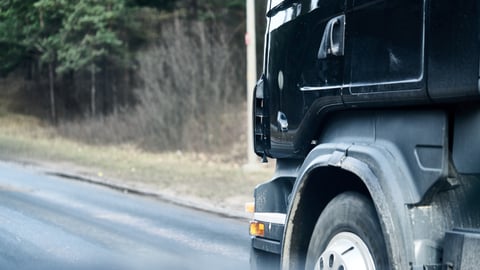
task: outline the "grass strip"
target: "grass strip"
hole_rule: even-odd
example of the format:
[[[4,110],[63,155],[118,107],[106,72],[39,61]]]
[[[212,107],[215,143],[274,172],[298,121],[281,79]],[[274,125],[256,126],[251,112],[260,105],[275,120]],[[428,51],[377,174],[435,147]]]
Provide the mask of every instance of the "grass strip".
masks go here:
[[[259,165],[257,170],[246,170],[239,164],[232,162],[223,162],[224,158],[220,155],[209,155],[198,153],[183,153],[179,151],[164,153],[151,153],[143,151],[132,145],[89,145],[59,137],[56,133],[54,128],[43,124],[34,118],[20,115],[5,115],[0,117],[0,157],[4,159],[15,160],[48,162],[58,164],[65,170],[75,170],[82,173],[92,175],[135,188],[136,187],[170,195],[186,196],[199,199],[217,206],[239,210],[245,201],[251,200],[254,186],[270,178],[272,174],[272,168]]]

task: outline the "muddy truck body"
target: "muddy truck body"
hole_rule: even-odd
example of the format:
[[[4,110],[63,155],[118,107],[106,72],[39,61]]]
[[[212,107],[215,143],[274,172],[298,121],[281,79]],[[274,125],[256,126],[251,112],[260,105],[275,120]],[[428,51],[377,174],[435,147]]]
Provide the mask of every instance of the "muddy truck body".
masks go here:
[[[257,186],[254,192],[254,212],[250,230],[252,236],[251,269],[413,269],[480,269],[480,90],[479,86],[480,46],[480,1],[472,0],[270,0],[267,5],[267,24],[263,73],[255,88],[252,120],[254,125],[254,150],[262,159],[275,159],[276,171],[271,179]]]

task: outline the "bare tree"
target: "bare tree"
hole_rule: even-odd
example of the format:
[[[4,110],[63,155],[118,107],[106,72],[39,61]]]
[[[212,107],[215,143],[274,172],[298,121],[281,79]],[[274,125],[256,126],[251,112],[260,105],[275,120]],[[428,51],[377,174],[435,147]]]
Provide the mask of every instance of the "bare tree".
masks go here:
[[[244,72],[245,68],[243,44],[234,44],[229,32],[224,27],[203,22],[178,20],[162,27],[161,42],[144,50],[137,58],[138,66],[137,75],[142,81],[142,86],[136,89],[137,106],[106,117],[88,118],[87,122],[62,125],[58,128],[66,135],[90,139],[92,143],[103,142],[116,143],[133,142],[144,146],[149,149],[166,150],[215,151],[230,150],[235,143],[244,142],[245,138],[237,134],[243,134],[245,117],[245,87]]]
[[[239,46],[231,43],[232,39],[228,34],[225,28],[217,25],[209,25],[202,21],[184,22],[176,20],[172,25],[163,29],[163,42],[151,48],[140,56],[140,76],[144,81],[144,87],[138,92],[141,104],[138,108],[143,115],[149,115],[155,118],[153,127],[159,136],[165,136],[164,141],[168,143],[174,142],[178,145],[195,148],[195,145],[203,145],[207,148],[215,147],[214,134],[221,132],[221,116],[228,112],[230,105],[242,104],[244,95],[244,85],[242,73],[245,63],[237,60],[244,58],[234,56],[242,53]]]

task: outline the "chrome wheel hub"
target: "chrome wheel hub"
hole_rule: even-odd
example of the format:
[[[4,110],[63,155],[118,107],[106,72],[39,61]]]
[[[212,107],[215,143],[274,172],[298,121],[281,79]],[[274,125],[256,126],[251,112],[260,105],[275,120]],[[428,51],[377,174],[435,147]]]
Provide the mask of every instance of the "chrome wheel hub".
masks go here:
[[[376,270],[373,260],[373,258],[367,246],[360,237],[355,234],[348,232],[343,232],[334,236],[328,244],[327,247],[315,264],[314,270]]]

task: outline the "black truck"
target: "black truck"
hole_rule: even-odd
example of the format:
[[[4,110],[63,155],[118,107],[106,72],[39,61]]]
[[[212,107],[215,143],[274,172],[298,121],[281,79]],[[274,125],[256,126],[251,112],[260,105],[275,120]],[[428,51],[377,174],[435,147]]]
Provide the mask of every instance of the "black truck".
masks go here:
[[[407,269],[415,270],[480,269],[480,0],[269,0],[267,6],[267,22],[263,74],[255,86],[253,111],[254,133],[254,151],[265,160],[276,159],[276,170],[273,178],[255,188],[253,218],[250,224],[252,269],[332,269],[336,270]]]

